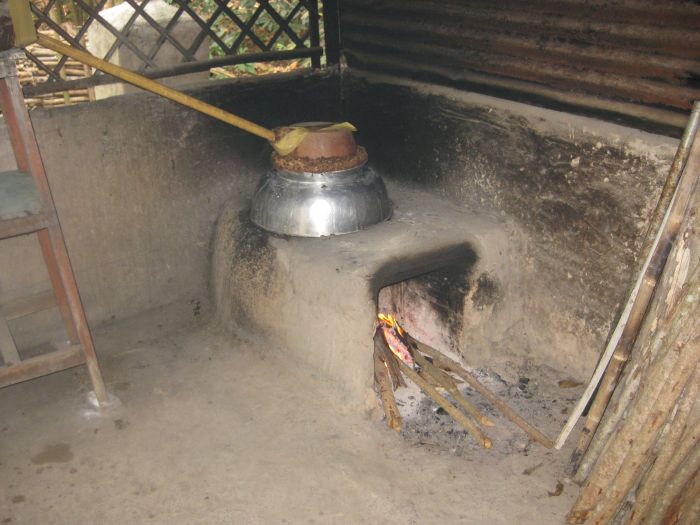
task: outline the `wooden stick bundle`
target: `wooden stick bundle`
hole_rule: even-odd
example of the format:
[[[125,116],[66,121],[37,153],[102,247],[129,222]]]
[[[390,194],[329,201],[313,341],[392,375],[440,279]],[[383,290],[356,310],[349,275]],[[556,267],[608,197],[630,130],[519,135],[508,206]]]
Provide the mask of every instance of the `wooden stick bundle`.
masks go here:
[[[521,417],[509,406],[483,385],[469,372],[458,363],[441,353],[435,349],[416,340],[409,335],[408,337],[411,343],[415,345],[417,350],[431,357],[435,365],[448,372],[452,372],[462,379],[520,428],[533,439],[547,448],[552,448],[554,444],[553,441]]]
[[[492,448],[492,441],[480,431],[476,423],[460,411],[447,399],[437,391],[435,387],[441,387],[448,391],[453,390],[456,402],[463,407],[468,407],[478,421],[486,420],[492,425],[491,421],[484,416],[467,400],[462,397],[455,384],[451,385],[448,380],[440,376],[440,371],[434,367],[430,369],[430,363],[416,353],[414,357],[423,368],[420,374],[415,371],[392,353],[385,340],[379,326],[374,335],[375,351],[375,379],[389,427],[400,431],[400,423],[397,423],[398,410],[394,413],[396,403],[392,392],[387,392],[386,386],[389,382],[390,371],[394,365],[460,424],[481,445],[485,448]],[[402,383],[406,385],[400,377],[393,381],[395,387]],[[379,361],[386,373],[378,373]]]
[[[700,402],[697,397],[700,390],[700,266],[700,198],[697,193],[700,168],[700,151],[696,142],[686,167],[694,184],[686,188],[683,198],[691,201],[681,217],[674,211],[673,221],[684,222],[673,246],[621,380],[579,467],[576,480],[585,481],[578,499],[567,518],[569,523],[604,524],[622,522],[630,525],[665,523],[698,523],[700,519],[697,492],[689,497],[689,491],[697,490],[700,474]],[[631,508],[626,502],[632,494],[634,498]]]
[[[419,352],[414,352],[414,358],[421,367],[426,375],[432,378],[434,385],[444,388],[466,412],[482,425],[489,427],[494,426],[493,422],[479,411],[477,407],[463,396],[459,391],[455,382],[450,376],[425,359]]]
[[[400,430],[400,416],[395,413],[396,403],[392,392],[386,387],[392,382],[395,388],[402,383],[401,375],[391,380],[393,366],[395,366],[465,428],[475,440],[485,448],[492,448],[492,442],[478,427],[475,421],[484,426],[494,426],[493,422],[479,411],[474,405],[461,394],[454,379],[449,373],[453,373],[467,383],[536,441],[548,448],[553,448],[553,441],[531,425],[481,383],[470,373],[460,365],[435,349],[422,343],[405,332],[404,337],[413,350],[413,358],[421,368],[421,372],[417,373],[395,356],[389,349],[381,332],[381,328],[377,328],[374,338],[375,346],[375,381],[389,426],[396,430]],[[474,421],[458,410],[456,406],[438,392],[437,388],[441,388],[450,394],[454,401],[472,417]],[[426,359],[423,354],[429,357],[432,361]]]
[[[686,386],[681,400],[667,431],[659,438],[661,442],[657,456],[653,464],[641,478],[635,497],[635,508],[629,519],[629,525],[640,525],[649,514],[656,501],[658,487],[666,486],[668,480],[679,465],[693,448],[697,447],[700,440],[700,421],[688,428],[687,422],[700,393],[700,366],[696,366],[694,375]]]
[[[574,462],[585,451],[596,428],[601,414],[607,405],[620,373],[638,333],[673,241],[677,235],[697,178],[695,173],[687,174],[687,164],[697,157],[700,141],[695,140],[700,123],[700,102],[696,102],[671,170],[652,218],[650,226],[656,234],[644,243],[646,259],[638,274],[637,280],[631,291],[626,305],[584,393],[570,415],[555,444],[556,449],[561,448],[587,405],[596,388],[600,385],[599,393],[592,409],[592,415],[588,420],[581,440],[574,455]]]

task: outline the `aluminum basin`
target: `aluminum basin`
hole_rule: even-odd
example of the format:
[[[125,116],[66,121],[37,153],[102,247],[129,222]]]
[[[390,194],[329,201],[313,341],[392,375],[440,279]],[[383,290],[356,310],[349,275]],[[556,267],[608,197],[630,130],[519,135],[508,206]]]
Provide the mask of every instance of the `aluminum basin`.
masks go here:
[[[374,171],[363,165],[347,170],[319,173],[295,172],[272,169],[263,176],[253,197],[251,212],[251,220],[263,229],[280,234],[308,237],[317,237],[350,233],[367,228],[391,217],[392,209],[383,181]]]

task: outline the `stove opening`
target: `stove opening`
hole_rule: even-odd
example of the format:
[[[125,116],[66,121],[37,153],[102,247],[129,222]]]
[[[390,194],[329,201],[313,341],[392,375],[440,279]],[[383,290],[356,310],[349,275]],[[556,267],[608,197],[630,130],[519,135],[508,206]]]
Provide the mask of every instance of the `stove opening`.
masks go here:
[[[478,271],[476,254],[466,246],[449,260],[439,256],[434,260],[426,259],[422,265],[414,265],[415,273],[380,288],[377,295],[378,313],[393,315],[409,333],[418,339],[443,352],[466,357],[465,352],[478,351],[474,344],[481,330],[480,326],[491,314],[499,298],[499,286],[492,276],[485,272]]]

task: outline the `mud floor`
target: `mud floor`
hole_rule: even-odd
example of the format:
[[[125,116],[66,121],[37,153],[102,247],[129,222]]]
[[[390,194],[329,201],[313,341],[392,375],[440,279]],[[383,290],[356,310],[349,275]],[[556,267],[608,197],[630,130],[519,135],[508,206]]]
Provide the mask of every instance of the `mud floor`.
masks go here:
[[[248,335],[229,336],[196,315],[195,321],[183,322],[183,314],[165,309],[96,331],[96,342],[108,388],[119,401],[102,415],[89,404],[87,374],[79,368],[0,390],[0,523],[5,524],[181,524],[307,524],[448,524],[560,524],[578,489],[566,480],[564,468],[570,451],[547,451],[530,442],[498,416],[492,451],[479,450],[429,406],[414,406],[415,417],[431,422],[429,441],[411,421],[404,437],[387,429],[384,423],[366,414],[342,410],[342,397],[333,384],[312,375],[285,355],[283,346]],[[556,374],[548,375],[532,369],[499,376],[488,370],[484,380],[508,393],[552,435],[565,416],[560,413],[574,396],[574,389],[559,391]]]

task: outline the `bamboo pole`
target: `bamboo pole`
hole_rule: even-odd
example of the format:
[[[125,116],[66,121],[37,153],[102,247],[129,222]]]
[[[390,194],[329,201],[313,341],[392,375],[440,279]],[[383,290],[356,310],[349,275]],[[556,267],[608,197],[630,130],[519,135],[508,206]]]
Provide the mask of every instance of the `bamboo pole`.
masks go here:
[[[98,58],[86,52],[64,44],[57,40],[42,34],[38,34],[37,43],[44,47],[81,62],[140,88],[154,93],[246,131],[274,143],[276,139],[275,132],[209,104],[133,72]]]
[[[649,304],[656,280],[662,268],[659,264],[648,265],[657,271],[657,276],[649,276],[652,280],[646,279],[635,306],[638,304],[636,311],[631,312],[629,321],[625,326],[599,387],[589,412],[578,443],[572,457],[575,471],[579,459],[586,452],[620,377],[621,372],[629,358],[632,347],[640,328],[643,315],[642,308]],[[653,246],[655,237],[673,197],[676,188],[687,161],[700,124],[700,104],[696,103],[691,113],[660,196],[649,224],[646,237],[639,253],[648,253]],[[640,274],[644,269],[643,265],[639,265],[634,275]]]
[[[686,166],[682,171],[674,194],[646,260],[642,271],[639,276],[615,329],[586,389],[571,413],[555,444],[557,450],[562,447],[595,390],[625,332],[628,323],[634,323],[628,332],[628,339],[633,343],[652,296],[656,282],[665,264],[667,255],[680,228],[680,224],[693,192],[697,180],[698,172],[697,164],[700,160],[700,141],[693,140]],[[700,111],[700,102],[695,102],[694,108]]]
[[[409,335],[410,341],[416,346],[419,351],[431,357],[435,365],[447,371],[455,374],[463,380],[499,410],[510,420],[520,428],[533,439],[547,448],[552,448],[554,444],[552,440],[526,421],[509,406],[483,385],[470,373],[459,364],[435,349],[416,340]]]
[[[599,404],[602,408],[596,407],[594,418],[603,412],[616,382],[612,376],[618,374],[627,358],[629,351],[628,347],[633,344],[652,295],[658,277],[662,271],[668,249],[678,231],[685,209],[690,198],[690,192],[671,191],[674,180],[670,179],[665,187],[658,208],[668,200],[669,204],[654,241],[650,245],[649,253],[630,295],[624,310],[584,393],[570,415],[555,444],[555,448],[560,449],[568,437],[596,389],[614,353],[618,353],[618,364],[614,365]],[[695,102],[691,116],[691,120],[686,129],[687,135],[677,153],[678,162],[673,161],[680,173],[679,181],[675,185],[675,190],[679,190],[685,184],[687,191],[695,186],[695,174],[689,177],[685,176],[687,166],[679,166],[688,150],[688,163],[700,145],[695,139],[700,119],[700,102]],[[672,214],[674,220],[668,220]],[[673,192],[673,198],[668,196]],[[592,430],[588,432],[592,437]],[[590,439],[585,438],[590,444]],[[584,442],[582,446],[588,445]]]

